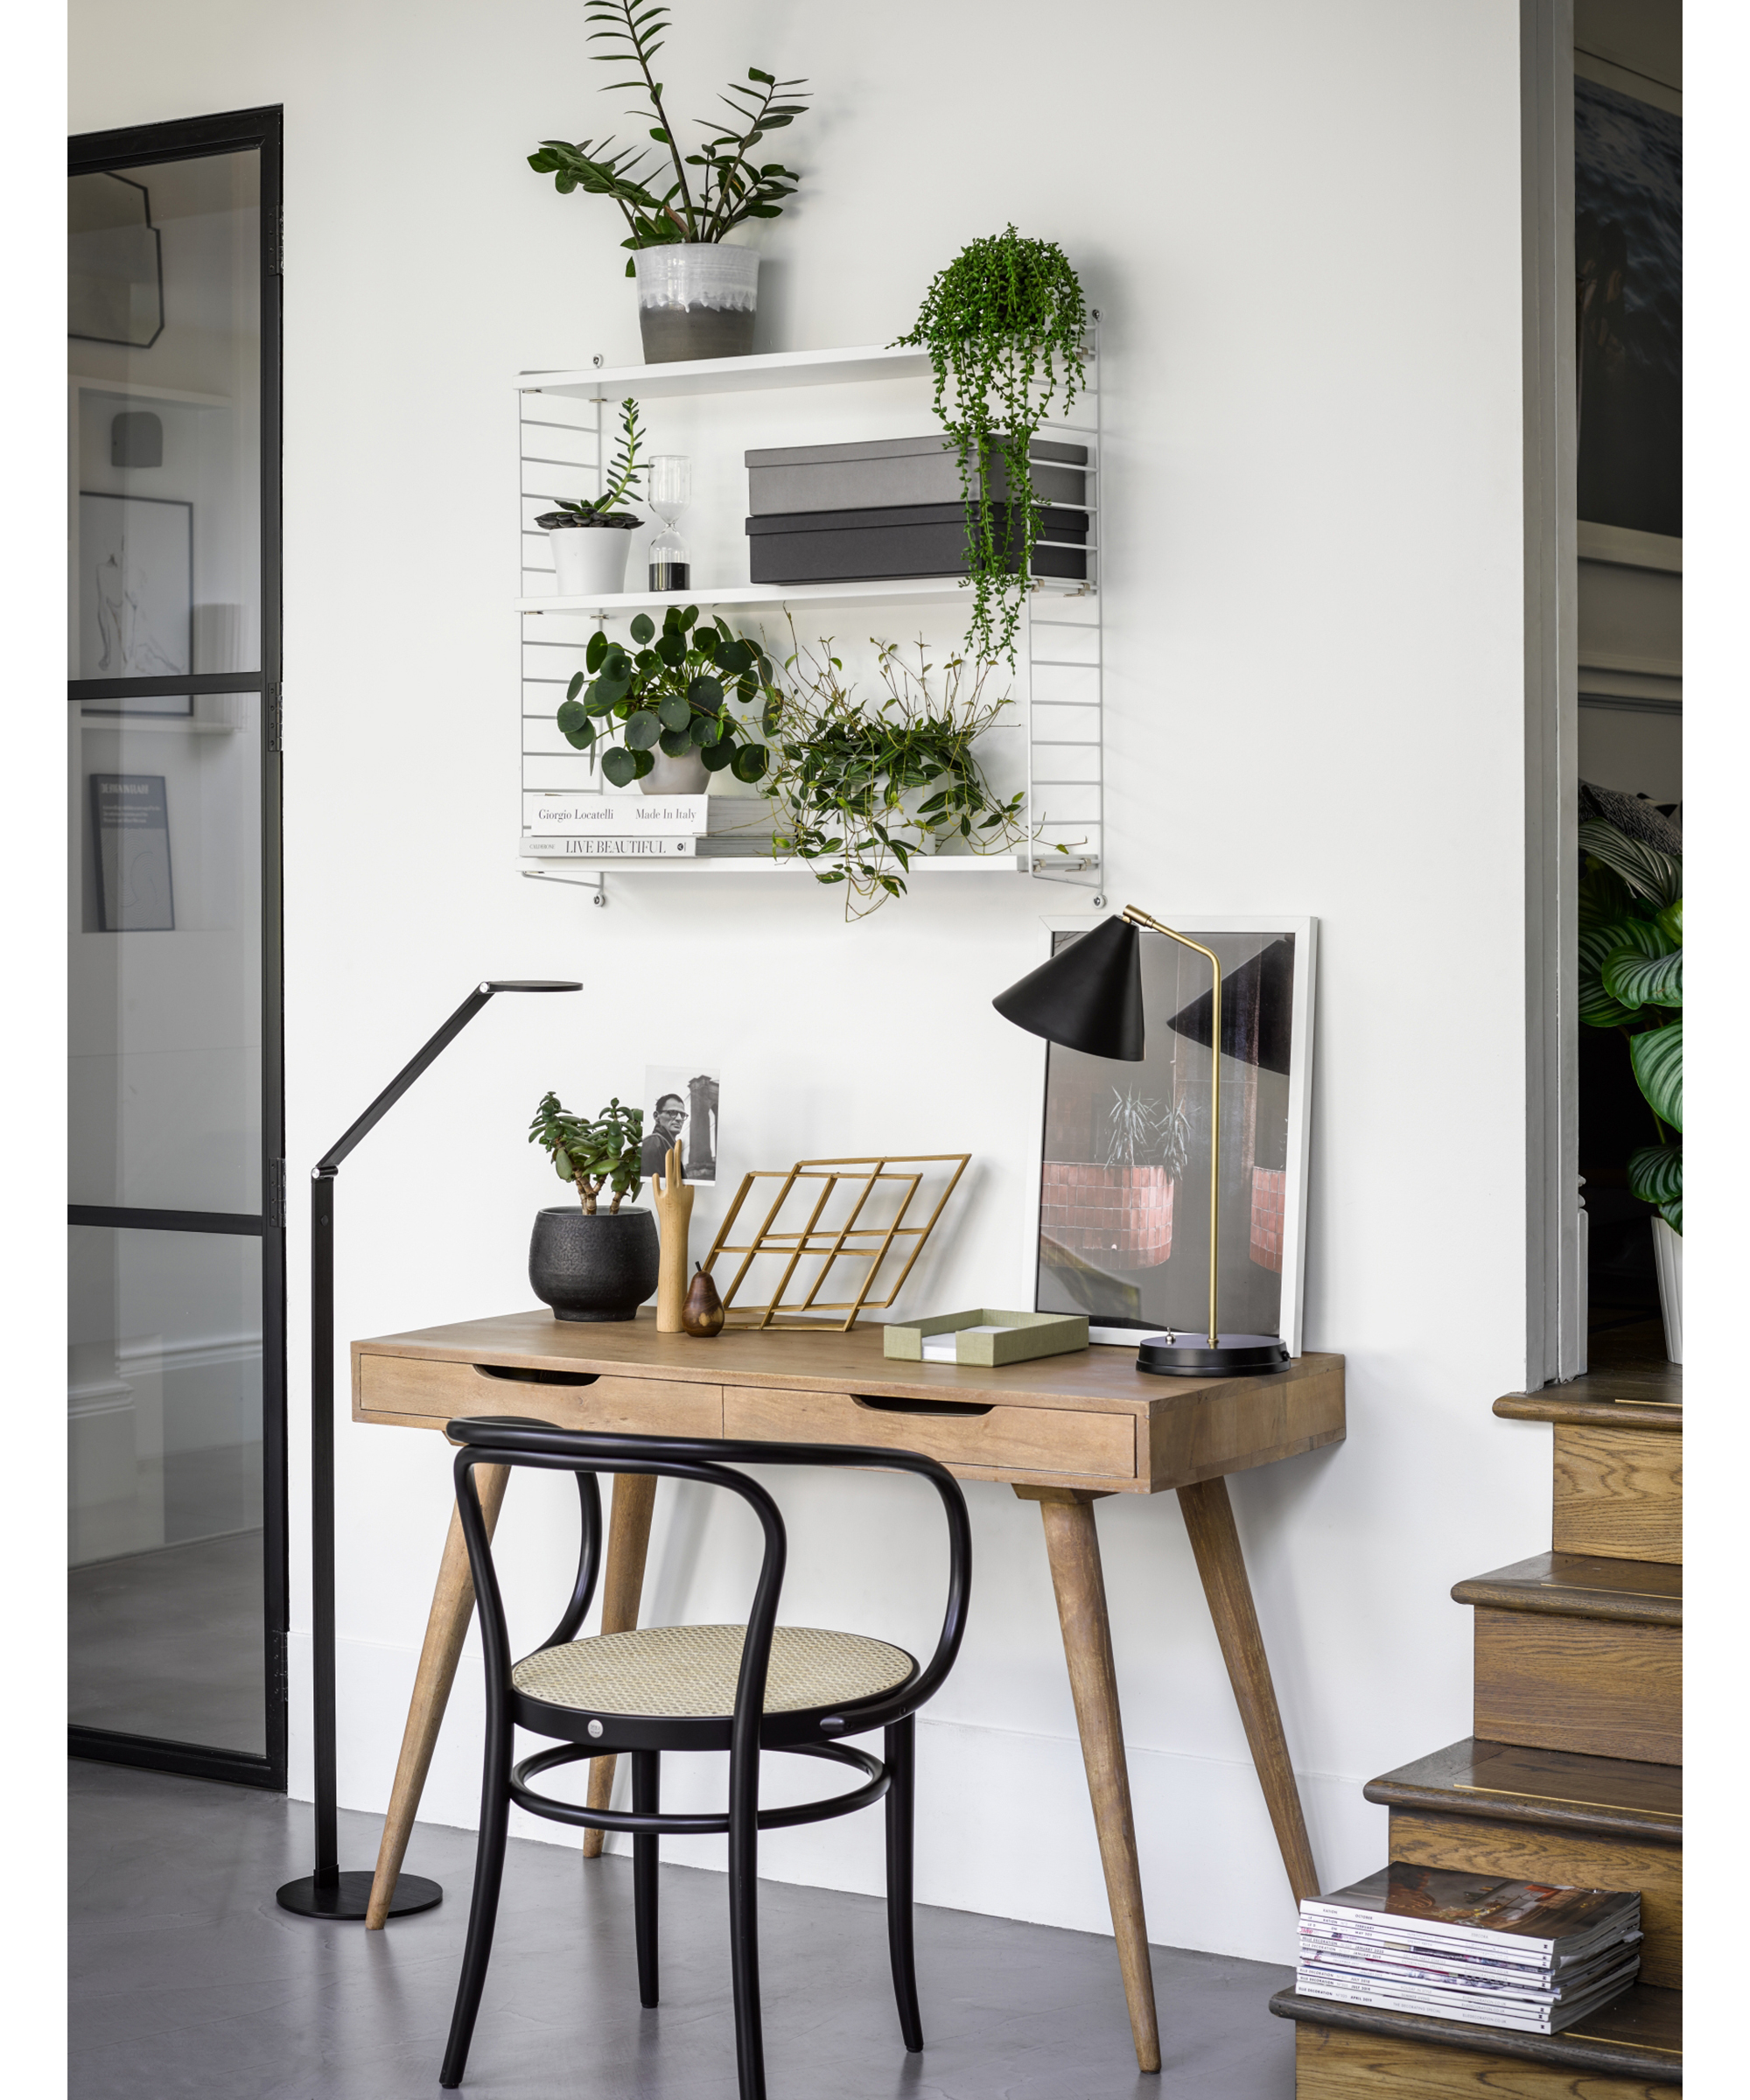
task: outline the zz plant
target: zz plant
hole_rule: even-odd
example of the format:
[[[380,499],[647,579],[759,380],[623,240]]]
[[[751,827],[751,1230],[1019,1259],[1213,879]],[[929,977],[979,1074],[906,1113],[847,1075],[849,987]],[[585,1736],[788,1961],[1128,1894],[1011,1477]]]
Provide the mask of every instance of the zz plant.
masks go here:
[[[547,1152],[559,1179],[576,1186],[584,1214],[597,1215],[598,1197],[606,1191],[612,1194],[608,1214],[617,1214],[626,1196],[636,1197],[641,1186],[642,1110],[623,1107],[615,1096],[594,1120],[570,1113],[550,1090],[542,1097],[528,1137]]]
[[[1657,1142],[1635,1149],[1627,1163],[1631,1194],[1655,1206],[1675,1231],[1683,1230],[1683,1041],[1682,864],[1678,858],[1629,836],[1603,819],[1581,823],[1578,836],[1586,858],[1579,894],[1579,1019],[1588,1026],[1618,1029],[1625,1037],[1634,1077],[1651,1113]]]
[[[1023,238],[1011,223],[1001,234],[973,242],[933,280],[912,331],[899,342],[928,350],[934,379],[934,409],[949,440],[957,441],[968,520],[968,553],[974,601],[969,639],[976,654],[1014,662],[1020,598],[1027,585],[1039,520],[1031,495],[1030,446],[1054,397],[1060,393],[1066,414],[1086,379],[1082,344],[1088,318],[1079,279],[1060,248],[1052,242]],[[1008,494],[1006,514],[988,500],[974,503],[974,476],[988,497],[991,464],[1001,456]],[[1013,523],[1021,527],[1018,569],[1009,568]]]
[[[618,149],[611,136],[598,142],[547,139],[528,162],[537,173],[550,174],[562,195],[578,190],[610,199],[620,211],[629,234],[620,245],[631,250],[681,242],[715,243],[746,220],[776,218],[800,178],[780,162],[758,162],[755,151],[768,134],[788,127],[807,109],[806,83],[749,67],[746,85],[732,82],[720,97],[730,118],[699,119],[706,132],[697,151],[684,154],[664,104],[665,88],[653,68],[670,25],[668,9],[638,0],[591,0],[585,10],[592,40],[609,46],[592,57],[628,74],[608,84],[606,92],[629,90],[642,96],[648,108],[632,113],[668,155],[675,178],[659,193],[647,185],[653,157],[645,146]],[[628,259],[626,275],[635,275],[635,262]]]
[[[1012,704],[1008,696],[987,702],[982,693],[991,666],[956,656],[942,667],[940,684],[920,642],[914,669],[891,642],[875,642],[885,698],[864,701],[844,678],[842,662],[826,640],[815,653],[797,645],[784,664],[788,683],[767,724],[775,752],[769,792],[774,807],[774,855],[804,860],[823,885],[844,884],[846,920],[864,916],[891,898],[905,894],[912,856],[958,836],[976,853],[1011,849],[1032,836],[1021,815],[1024,790],[1004,801],[990,789],[971,747]]]
[[[623,788],[654,770],[654,749],[678,758],[696,748],[708,771],[729,770],[744,783],[758,782],[767,771],[769,751],[729,709],[730,695],[745,705],[763,700],[762,718],[769,729],[780,701],[770,661],[758,643],[735,635],[729,626],[700,620],[697,608],[668,606],[661,633],[642,612],[631,621],[632,651],[598,628],[587,643],[584,671],[573,676],[556,716],[557,725],[572,747],[593,756],[601,744],[601,772],[612,785]]]
[[[550,497],[556,509],[537,518],[536,523],[544,527],[564,525],[570,519],[584,526],[604,520],[622,526],[635,526],[638,522],[633,514],[619,510],[618,506],[632,496],[635,484],[646,471],[638,459],[643,436],[636,400],[628,396],[621,404],[620,446],[610,469],[609,486],[598,498],[576,500]]]

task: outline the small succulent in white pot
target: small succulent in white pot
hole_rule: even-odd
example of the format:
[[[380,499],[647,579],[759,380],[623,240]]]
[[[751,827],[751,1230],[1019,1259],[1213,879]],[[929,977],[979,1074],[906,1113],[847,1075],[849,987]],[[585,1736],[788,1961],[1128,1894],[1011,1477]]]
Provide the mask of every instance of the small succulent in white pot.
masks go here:
[[[536,522],[548,532],[554,558],[557,595],[566,597],[620,593],[624,588],[630,534],[642,522],[635,514],[618,508],[629,498],[646,470],[638,458],[643,436],[636,401],[630,396],[621,402],[620,445],[610,469],[608,486],[596,499],[550,499],[556,508],[537,516]]]

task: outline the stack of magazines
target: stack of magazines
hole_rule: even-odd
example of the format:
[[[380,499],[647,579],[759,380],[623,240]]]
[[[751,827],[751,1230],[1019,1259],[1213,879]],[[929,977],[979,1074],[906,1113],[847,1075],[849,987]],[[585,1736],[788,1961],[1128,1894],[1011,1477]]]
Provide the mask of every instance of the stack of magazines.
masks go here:
[[[1639,1967],[1640,1894],[1556,1886],[1395,1863],[1340,1893],[1302,1900],[1296,1990],[1302,1995],[1545,2034],[1560,2032],[1614,1998],[1634,1981]]]

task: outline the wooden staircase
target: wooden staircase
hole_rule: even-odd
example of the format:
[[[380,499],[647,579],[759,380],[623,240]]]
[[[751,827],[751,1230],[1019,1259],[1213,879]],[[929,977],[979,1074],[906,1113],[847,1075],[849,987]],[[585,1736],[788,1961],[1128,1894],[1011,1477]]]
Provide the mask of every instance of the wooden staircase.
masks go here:
[[[1675,2100],[1682,2083],[1681,1549],[1682,1372],[1662,1361],[1657,1325],[1594,1337],[1593,1369],[1568,1385],[1497,1400],[1495,1414],[1554,1424],[1552,1550],[1455,1586],[1452,1597],[1475,1612],[1474,1735],[1368,1784],[1366,1797],[1390,1808],[1390,1858],[1533,1880],[1641,1891],[1644,1939],[1640,1981],[1611,2006],[1558,2036],[1534,2035],[1278,1992],[1270,2010],[1296,2022],[1297,2100]]]

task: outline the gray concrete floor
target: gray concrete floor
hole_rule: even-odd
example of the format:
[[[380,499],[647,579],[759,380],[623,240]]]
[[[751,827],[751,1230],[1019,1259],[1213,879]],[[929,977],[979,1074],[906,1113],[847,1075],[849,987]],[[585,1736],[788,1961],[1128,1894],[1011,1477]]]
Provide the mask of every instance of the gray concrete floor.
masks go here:
[[[474,1853],[471,1833],[420,1824],[410,1863],[445,1884],[444,1904],[378,1934],[301,1921],[276,1908],[276,1886],[309,1869],[310,1810],[275,1795],[80,1762],[71,1767],[72,2100],[438,2100],[437,2074],[458,1967]],[[1164,2040],[1164,2076],[1137,2073],[1112,1942],[1107,1938],[920,1906],[916,1922],[927,2049],[907,2058],[899,2036],[887,1974],[884,1906],[874,1899],[767,1882],[761,1885],[762,1967],[769,2093],[781,2100],[1105,2100],[1108,2096],[1164,2096],[1166,2100],[1292,2100],[1292,2033],[1265,2005],[1292,1970],[1158,1948],[1152,1959]],[[724,1876],[675,1866],[662,1869],[662,2006],[641,2012],[635,1981],[629,1863],[513,1838],[491,1971],[464,2091],[481,2100],[733,2100],[735,2082]],[[374,1858],[378,1819],[341,1816],[342,1864],[366,1867]]]

